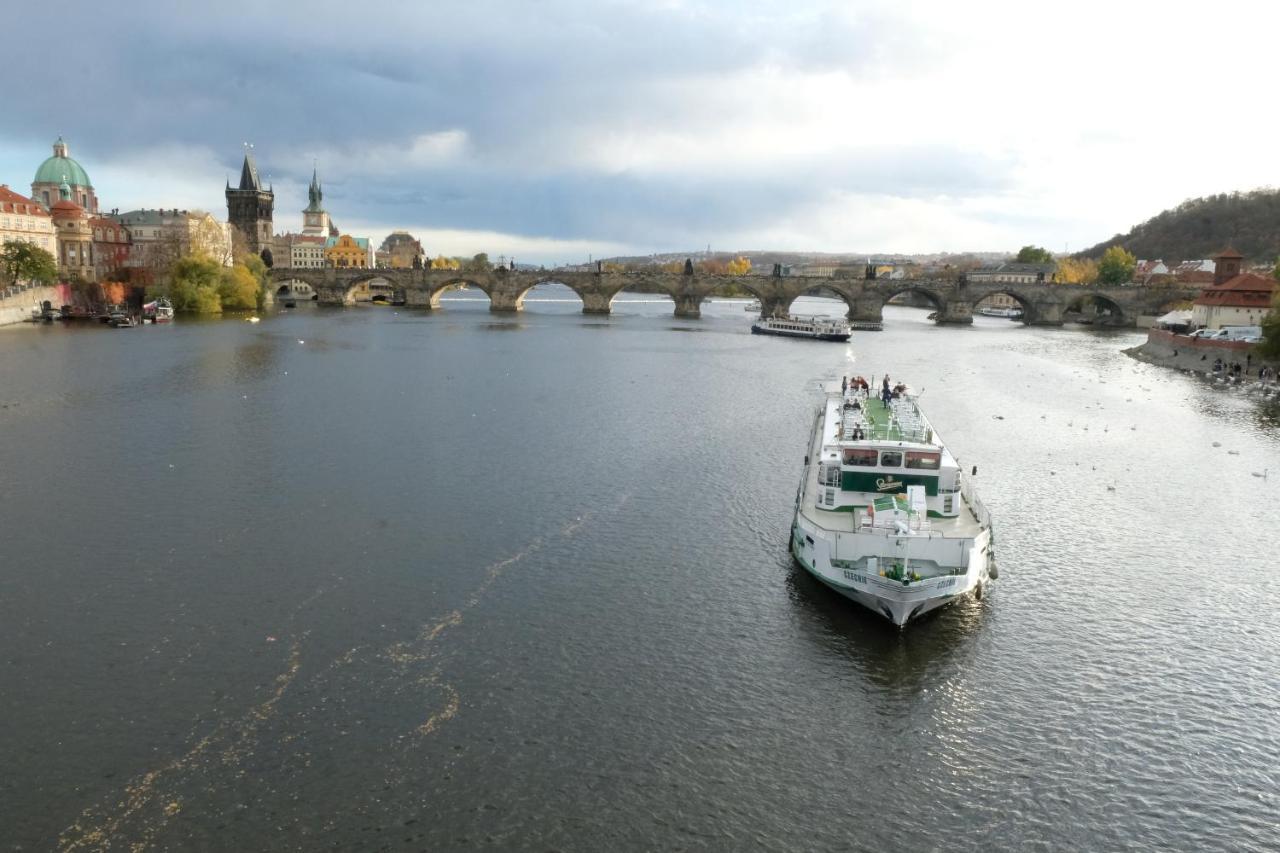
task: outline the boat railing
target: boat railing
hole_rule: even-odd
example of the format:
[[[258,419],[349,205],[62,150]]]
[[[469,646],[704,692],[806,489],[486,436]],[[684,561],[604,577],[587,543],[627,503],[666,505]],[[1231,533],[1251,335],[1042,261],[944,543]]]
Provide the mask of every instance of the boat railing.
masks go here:
[[[991,517],[989,512],[978,496],[971,480],[966,478],[962,480],[960,491],[961,495],[972,511],[981,528],[989,528],[991,524]]]

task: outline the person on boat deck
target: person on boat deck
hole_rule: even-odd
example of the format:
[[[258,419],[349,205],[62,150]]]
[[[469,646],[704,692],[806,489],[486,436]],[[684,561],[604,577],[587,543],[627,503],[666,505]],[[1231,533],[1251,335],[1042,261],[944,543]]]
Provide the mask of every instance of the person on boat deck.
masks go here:
[[[856,441],[863,440],[865,437],[861,425],[856,425],[853,430],[852,439]]]
[[[847,393],[848,389],[848,378],[842,376],[842,394]]]

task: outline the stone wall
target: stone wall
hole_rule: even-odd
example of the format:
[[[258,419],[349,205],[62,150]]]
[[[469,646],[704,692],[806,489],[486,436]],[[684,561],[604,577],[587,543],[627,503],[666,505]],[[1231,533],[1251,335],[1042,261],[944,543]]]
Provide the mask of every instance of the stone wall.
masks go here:
[[[1205,373],[1212,372],[1214,361],[1220,358],[1225,363],[1239,362],[1248,366],[1249,373],[1256,377],[1256,369],[1265,363],[1280,370],[1280,363],[1263,361],[1253,354],[1255,345],[1237,341],[1212,341],[1196,339],[1153,328],[1148,330],[1148,340],[1143,344],[1125,351],[1130,355],[1142,361],[1167,367]]]
[[[49,301],[55,309],[64,304],[69,304],[71,300],[70,288],[64,284],[45,287],[37,287],[6,295],[7,290],[0,290],[0,326],[24,322],[30,318],[35,310],[39,308],[43,301]]]

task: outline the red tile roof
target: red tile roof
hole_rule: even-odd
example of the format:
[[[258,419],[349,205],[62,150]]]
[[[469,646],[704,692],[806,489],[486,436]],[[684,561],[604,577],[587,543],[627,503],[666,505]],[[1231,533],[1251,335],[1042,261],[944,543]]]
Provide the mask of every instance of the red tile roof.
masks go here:
[[[1277,280],[1251,273],[1242,273],[1219,285],[1204,289],[1195,301],[1197,305],[1229,307],[1258,307],[1265,308],[1270,306],[1272,297],[1277,287]]]
[[[10,213],[17,213],[24,215],[48,216],[47,212],[35,201],[12,190],[6,185],[0,185],[0,210]],[[25,209],[19,209],[25,204]]]
[[[86,213],[85,208],[74,202],[63,198],[51,206],[51,212],[64,213],[71,215],[77,215]]]
[[[1244,256],[1242,255],[1232,247],[1228,246],[1218,254],[1214,256],[1214,260],[1223,259],[1243,259]]]

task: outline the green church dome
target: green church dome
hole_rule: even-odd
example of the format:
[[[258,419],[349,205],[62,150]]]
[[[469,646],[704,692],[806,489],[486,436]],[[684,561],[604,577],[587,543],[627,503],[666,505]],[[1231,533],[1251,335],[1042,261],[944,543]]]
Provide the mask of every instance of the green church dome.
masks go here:
[[[81,165],[75,160],[67,156],[67,147],[60,137],[54,147],[54,155],[46,159],[39,167],[32,183],[49,183],[57,185],[64,181],[73,186],[81,186],[88,187],[92,186],[89,177]]]

